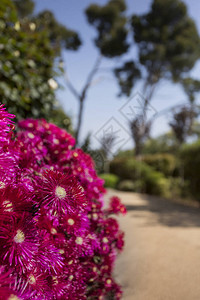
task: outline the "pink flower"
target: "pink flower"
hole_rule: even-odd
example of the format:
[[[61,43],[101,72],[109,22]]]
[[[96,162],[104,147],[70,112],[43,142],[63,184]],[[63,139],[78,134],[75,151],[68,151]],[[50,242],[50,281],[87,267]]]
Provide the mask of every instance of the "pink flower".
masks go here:
[[[75,143],[74,138],[65,131],[43,119],[39,120],[30,119],[19,122],[19,130],[15,137],[12,131],[13,127],[12,116],[6,112],[4,107],[0,105],[0,244],[0,299],[62,300],[111,299],[120,299],[121,295],[120,287],[113,281],[112,273],[116,255],[124,247],[124,235],[120,230],[116,219],[107,217],[111,214],[126,213],[126,208],[117,197],[112,197],[108,210],[103,210],[103,196],[105,192],[102,179],[98,178],[95,169],[93,160],[80,149],[72,149]]]
[[[80,210],[84,210],[87,203],[82,188],[78,183],[74,177],[60,173],[60,172],[50,170],[43,173],[42,179],[41,177],[38,182],[37,193],[37,197],[40,203],[40,205],[46,209],[53,214],[57,214],[60,215],[73,212],[78,209]]]
[[[16,267],[20,272],[24,272],[26,265],[34,256],[38,248],[39,243],[38,234],[33,221],[30,214],[24,212],[20,217],[7,214],[3,213],[5,214],[1,214],[0,229],[0,244],[1,250],[0,257],[3,262],[7,263],[11,266]]]
[[[112,196],[114,197],[111,197],[109,206],[108,211],[108,213],[112,214],[112,213],[116,214],[120,214],[120,213],[124,215],[125,215],[127,211],[125,206],[121,203],[121,200],[116,196]]]

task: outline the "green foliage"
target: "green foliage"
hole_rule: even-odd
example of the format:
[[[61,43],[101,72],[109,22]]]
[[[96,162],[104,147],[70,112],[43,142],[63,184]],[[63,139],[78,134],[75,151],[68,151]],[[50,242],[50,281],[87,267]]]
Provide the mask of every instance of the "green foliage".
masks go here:
[[[62,74],[62,70],[55,63],[55,59],[59,52],[52,46],[53,40],[53,34],[58,33],[59,29],[62,31],[62,38],[66,32],[64,28],[58,24],[52,14],[48,24],[49,28],[46,23],[42,28],[42,19],[35,17],[38,23],[34,23],[31,15],[35,6],[32,1],[10,0],[2,0],[0,4],[0,48],[1,52],[0,71],[0,92],[1,102],[8,106],[9,112],[15,114],[18,119],[30,117],[37,118],[45,118],[68,130],[72,133],[71,123],[70,118],[63,112],[61,108],[55,108],[55,90],[58,85],[53,78]],[[69,33],[68,40],[66,36],[64,37],[69,49],[72,39]],[[60,43],[60,48],[63,41],[58,34],[58,39]],[[54,32],[52,26],[55,25]]]
[[[194,102],[196,94],[198,94],[200,91],[200,82],[199,80],[188,77],[189,78],[185,78],[182,80],[182,84],[185,92],[188,97],[189,101],[192,103]]]
[[[12,23],[17,21],[17,13],[14,4],[9,0],[1,0],[0,3],[0,28],[1,30],[5,28],[6,26],[7,21],[12,22]]]
[[[189,188],[190,194],[197,198],[198,201],[200,201],[200,171],[199,173],[200,167],[200,140],[192,144],[183,146],[180,152],[181,162],[183,166],[184,170],[184,178],[189,181]]]
[[[126,22],[127,20],[123,12],[126,10],[125,0],[110,0],[106,5],[102,6],[96,4],[92,4],[87,8],[85,12],[89,23],[97,30],[97,36],[95,40],[95,44],[99,49],[102,55],[109,57],[113,57],[122,55],[124,53],[128,50],[127,35]]]
[[[150,11],[146,14],[139,16],[134,15],[132,18],[132,25],[134,33],[134,39],[139,47],[139,56],[141,64],[144,65],[148,72],[152,74],[152,83],[157,81],[160,78],[172,76],[173,80],[178,80],[184,73],[189,71],[192,68],[199,57],[200,53],[199,48],[200,42],[198,32],[195,23],[188,15],[187,8],[183,2],[179,0],[154,0],[151,7]]]
[[[153,168],[153,169],[162,173],[166,176],[172,176],[174,171],[176,167],[176,160],[175,156],[171,154],[165,153],[161,154],[160,153],[156,154],[151,154],[142,156],[142,161]]]
[[[32,14],[34,9],[35,4],[34,3],[32,0],[13,0],[14,3],[17,9],[18,14],[20,18],[23,18],[28,16]]]
[[[124,191],[136,192],[136,191],[141,189],[140,185],[139,188],[133,181],[129,180],[124,180],[120,181],[120,182],[117,187],[119,190]]]
[[[125,151],[120,150],[115,157],[118,158],[124,158],[122,157],[127,158],[133,158],[134,156],[134,150],[123,150]]]
[[[172,132],[168,132],[156,138],[152,138],[148,139],[144,145],[142,153],[145,154],[167,153],[175,153],[177,148],[177,141],[173,133]]]
[[[46,31],[48,35],[48,37],[54,50],[58,55],[63,47],[69,50],[76,50],[80,47],[81,43],[81,41],[79,35],[74,31],[67,28],[58,22],[51,11],[46,10],[42,12],[33,19],[33,20],[36,24],[37,31]]]
[[[199,88],[199,83],[194,80],[189,82],[183,79],[187,73],[191,70],[200,56],[200,41],[198,31],[195,22],[188,16],[187,7],[181,0],[153,0],[150,10],[148,13],[141,15],[133,15],[131,19],[131,24],[134,41],[138,48],[138,53],[140,65],[140,69],[143,69],[142,76],[144,80],[145,92],[147,93],[148,101],[150,101],[153,94],[152,91],[152,87],[158,83],[163,78],[172,80],[176,82],[182,82],[182,83],[187,94],[189,91],[189,96],[191,99],[195,96],[188,89],[188,84],[192,87]],[[129,96],[136,80],[139,78],[137,69],[134,61],[128,61],[118,68],[120,72],[115,72],[121,91],[120,96],[123,95]]]
[[[134,191],[146,193],[154,195],[158,195],[167,197],[169,193],[169,185],[167,180],[162,173],[156,171],[152,168],[143,162],[136,160],[132,158],[116,158],[111,162],[110,167],[111,173],[115,174],[120,177],[120,181],[125,180],[131,180],[135,185],[138,190]]]
[[[146,173],[143,180],[144,182],[144,191],[149,194],[161,196],[168,198],[170,194],[169,185],[169,184],[168,180],[164,177],[162,173],[155,171],[149,170],[151,169],[146,169]]]
[[[137,80],[141,78],[141,72],[133,61],[128,61],[121,67],[116,68],[114,69],[114,73],[118,81],[119,86],[121,87],[121,91],[118,96],[122,96],[124,94],[128,96],[130,96],[132,88],[136,82]]]
[[[119,177],[113,174],[105,173],[104,174],[100,174],[99,177],[105,180],[105,187],[114,188],[112,189],[116,188],[117,185],[119,181]]]
[[[179,144],[180,144],[184,143],[189,135],[191,135],[192,131],[192,127],[195,117],[197,117],[197,113],[195,109],[192,107],[183,107],[173,114],[173,118],[169,124]]]
[[[36,117],[48,117],[53,107],[54,99],[55,99],[54,90],[50,88],[48,80],[52,78],[55,74],[53,67],[55,55],[50,45],[46,32],[36,32],[29,27],[29,22],[20,24],[17,18],[15,8],[10,0],[2,0],[0,6],[1,15],[0,38],[1,55],[0,68],[0,93],[1,101],[6,104],[10,112],[16,114],[17,118]]]
[[[178,177],[173,177],[169,178],[169,185],[170,193],[170,197],[174,199],[180,199],[191,198],[191,193],[189,188],[190,184],[191,183],[187,180],[183,180],[182,178]]]

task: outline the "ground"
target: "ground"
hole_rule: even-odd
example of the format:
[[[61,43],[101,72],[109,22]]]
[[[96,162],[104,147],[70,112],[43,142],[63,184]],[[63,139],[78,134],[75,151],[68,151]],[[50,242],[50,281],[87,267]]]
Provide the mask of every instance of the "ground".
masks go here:
[[[122,286],[124,291],[123,300],[200,300],[200,209],[183,205],[167,200],[140,194],[128,193],[108,190],[108,197],[114,194],[119,196],[127,207],[128,211],[127,215],[123,217],[119,217],[120,226],[125,232],[125,248],[123,253],[119,255],[116,263],[115,272],[115,278]]]

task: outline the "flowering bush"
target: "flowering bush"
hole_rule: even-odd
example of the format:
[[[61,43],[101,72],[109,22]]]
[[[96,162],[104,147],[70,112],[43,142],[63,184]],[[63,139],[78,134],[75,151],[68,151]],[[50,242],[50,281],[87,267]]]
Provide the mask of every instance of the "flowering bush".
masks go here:
[[[7,113],[4,107],[0,105],[0,299],[6,300],[21,299],[69,299],[73,300],[90,299],[121,299],[121,290],[112,277],[112,271],[117,252],[123,249],[123,235],[115,218],[109,215],[116,213],[126,213],[125,208],[117,197],[112,197],[109,207],[103,210],[103,196],[105,192],[103,185],[103,180],[97,177],[91,158],[80,149],[73,149],[75,142],[74,138],[65,131],[43,120],[34,120],[30,119],[19,122],[18,127],[19,129],[15,135],[13,131],[14,124],[11,120],[14,116]]]

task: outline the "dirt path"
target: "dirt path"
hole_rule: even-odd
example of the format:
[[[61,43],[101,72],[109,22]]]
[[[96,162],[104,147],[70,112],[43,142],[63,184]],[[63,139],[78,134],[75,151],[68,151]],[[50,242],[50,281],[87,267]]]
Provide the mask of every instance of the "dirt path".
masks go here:
[[[118,282],[122,285],[124,292],[123,300],[200,300],[200,210],[196,208],[192,208],[184,206],[165,200],[138,194],[108,191],[108,195],[117,194],[127,206],[128,212],[127,216],[119,218],[121,227],[125,232],[126,236],[125,240],[126,244],[124,251],[118,258],[115,270],[115,276]]]

